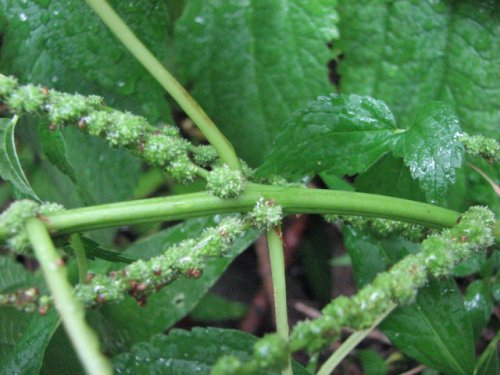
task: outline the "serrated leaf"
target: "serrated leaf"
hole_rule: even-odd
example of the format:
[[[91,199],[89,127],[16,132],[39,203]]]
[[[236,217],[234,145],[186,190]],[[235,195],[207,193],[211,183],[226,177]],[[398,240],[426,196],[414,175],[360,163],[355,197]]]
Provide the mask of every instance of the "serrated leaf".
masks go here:
[[[155,373],[170,374],[192,374],[209,375],[211,367],[222,355],[233,355],[244,361],[250,358],[253,344],[257,341],[257,338],[241,331],[215,328],[194,328],[190,331],[174,329],[167,335],[158,335],[153,337],[150,342],[146,342],[135,345],[129,353],[120,354],[114,358],[115,370],[121,374],[151,374]],[[309,373],[304,368],[294,361],[292,365],[294,375],[306,375]],[[269,375],[277,375],[279,372],[265,372]]]
[[[393,115],[385,103],[366,96],[330,94],[329,96],[319,97],[314,101],[310,102],[304,109],[294,113],[277,139],[259,172],[263,174],[275,173],[294,177],[326,171],[331,171],[340,175],[360,173],[369,168],[373,163],[390,150],[398,132]]]
[[[421,188],[425,193],[428,201],[436,202],[444,198],[448,184],[455,182],[455,168],[461,167],[463,147],[457,138],[460,132],[458,120],[448,106],[439,102],[432,102],[418,108],[408,130],[401,134],[394,148],[394,154],[402,158],[408,167],[413,178],[418,180]]]
[[[98,258],[110,261],[111,262],[119,262],[128,264],[134,261],[131,258],[124,256],[121,252],[103,247],[100,243],[87,236],[80,236],[81,240],[85,248],[86,256],[91,259]]]
[[[236,0],[224,1],[207,1],[195,0],[188,2],[181,17],[176,24],[176,48],[181,75],[184,81],[191,84],[193,95],[207,111],[234,145],[242,157],[252,166],[258,166],[290,113],[315,97],[329,91],[327,63],[331,56],[326,43],[337,37],[335,1],[282,0],[253,2]]]
[[[392,313],[380,326],[383,331],[397,348],[407,355],[425,365],[447,374],[454,375],[467,375],[472,373],[475,361],[474,354],[475,348],[472,330],[464,305],[462,297],[454,279],[447,280],[431,281],[427,286],[419,291],[416,302],[410,306],[399,308]]]
[[[0,118],[0,176],[3,180],[8,181],[21,193],[32,199],[39,200],[39,199],[31,187],[23,171],[17,155],[14,134],[18,117],[11,118],[13,119]]]
[[[249,231],[235,242],[230,257],[210,260],[199,279],[180,278],[150,297],[146,306],[142,307],[138,306],[135,300],[128,298],[123,302],[116,305],[106,305],[98,311],[91,314],[100,315],[93,318],[98,332],[103,333],[105,342],[109,336],[107,350],[114,353],[128,347],[134,343],[147,340],[153,335],[164,331],[189,313],[223,273],[235,257],[249,246],[258,236],[257,231]],[[137,242],[130,246],[123,254],[128,257],[146,259],[162,253],[166,247],[187,238],[197,238],[204,228],[215,223],[212,219],[206,218],[190,220],[158,233],[146,239]],[[120,340],[114,340],[117,336]]]
[[[403,124],[409,121],[412,112],[421,104],[434,100],[442,100],[451,105],[457,114],[465,131],[497,137],[500,118],[500,76],[498,72],[498,60],[500,56],[500,9],[496,0],[471,1],[459,1],[363,0],[356,1],[342,0],[339,5],[341,39],[338,46],[344,54],[339,67],[341,92],[369,95],[385,101]]]
[[[0,374],[5,375],[16,374],[25,375],[38,374],[42,363],[44,352],[52,335],[59,324],[59,319],[57,314],[52,308],[46,316],[41,316],[35,313],[28,315],[24,312],[18,311],[11,307],[0,307]],[[2,255],[0,259],[0,293],[13,291],[24,288],[41,286],[41,280],[26,270],[20,264]]]
[[[476,280],[468,286],[464,299],[465,310],[471,323],[475,339],[477,339],[482,331],[490,320],[494,305],[493,299],[491,293],[488,283],[483,280]]]

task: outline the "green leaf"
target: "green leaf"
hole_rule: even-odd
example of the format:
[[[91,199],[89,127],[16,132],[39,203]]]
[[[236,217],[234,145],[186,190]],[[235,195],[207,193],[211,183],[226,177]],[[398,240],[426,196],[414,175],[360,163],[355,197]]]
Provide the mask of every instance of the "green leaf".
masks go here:
[[[69,177],[72,181],[76,183],[76,174],[74,169],[67,159],[66,150],[66,143],[59,129],[50,130],[46,123],[43,123],[38,126],[38,131],[44,154],[47,156],[48,160],[62,172]]]
[[[53,333],[59,324],[59,319],[57,314],[53,309],[45,316],[18,311],[11,307],[1,307],[0,312],[0,374],[4,375],[17,374],[38,374],[41,366],[45,350]],[[0,258],[0,292],[11,292],[23,288],[42,286],[40,279],[24,269],[20,264],[4,256]]]
[[[419,201],[425,201],[424,195],[414,181],[407,166],[405,166],[402,160],[394,158],[390,153],[384,156],[365,172],[357,177],[354,184],[356,191],[397,197]]]
[[[91,315],[100,315],[94,318],[98,332],[103,333],[104,338],[109,344],[108,350],[113,353],[128,347],[133,343],[149,340],[153,335],[162,332],[170,327],[189,313],[223,273],[235,257],[249,246],[258,236],[257,231],[249,231],[235,242],[233,249],[229,257],[210,260],[199,279],[180,278],[150,297],[146,306],[140,307],[133,298],[128,298],[124,301],[116,305],[106,305],[98,311],[92,313]],[[122,255],[135,259],[139,258],[146,259],[162,253],[166,247],[187,238],[197,238],[204,228],[215,223],[212,219],[202,218],[203,219],[190,220],[163,231],[130,246]],[[116,336],[121,338],[115,341]]]
[[[453,275],[456,277],[464,277],[469,276],[480,271],[486,261],[486,254],[480,253],[481,254],[476,254],[472,256],[463,262],[459,263],[453,270]]]
[[[363,374],[368,375],[386,375],[388,372],[388,366],[383,359],[377,352],[370,350],[362,350],[356,355],[360,359],[363,370]]]
[[[238,302],[229,300],[223,297],[221,297],[213,293],[207,293],[199,302],[190,315],[192,319],[199,321],[215,321],[213,322],[228,320],[236,320],[244,316],[247,310],[247,306],[245,304]]]
[[[421,107],[417,110],[409,128],[400,137],[394,148],[394,154],[402,158],[408,167],[413,178],[418,180],[421,188],[425,193],[428,201],[435,202],[444,199],[448,184],[455,182],[455,169],[461,166],[463,148],[458,139],[460,131],[458,120],[446,104],[435,102],[431,102]]]
[[[285,0],[252,2],[236,0],[218,2],[196,0],[188,2],[181,17],[176,24],[176,50],[183,80],[193,86],[192,94],[207,111],[234,145],[242,157],[253,167],[260,163],[291,112],[315,97],[329,91],[327,63],[331,56],[326,44],[339,35],[336,28],[337,17],[334,1]]]
[[[194,328],[190,331],[174,329],[167,335],[156,335],[148,342],[141,343],[134,346],[129,353],[120,354],[114,358],[115,370],[122,374],[151,374],[155,373],[162,374],[210,374],[210,369],[222,355],[233,355],[244,361],[250,358],[253,344],[257,341],[255,337],[243,332],[235,330],[212,328]],[[293,371],[295,375],[306,375],[309,373],[304,368],[293,361]],[[271,372],[267,375],[275,375],[279,372]]]
[[[133,260],[128,257],[124,256],[121,252],[103,247],[100,243],[87,236],[80,236],[82,242],[84,246],[86,255],[89,259],[93,259],[98,258],[117,263],[118,262],[123,263],[130,264]]]
[[[14,119],[0,118],[0,177],[5,180],[11,182],[18,191],[32,199],[39,200],[39,199],[32,189],[23,171],[17,155],[14,136],[16,123],[18,118],[14,117]]]
[[[330,94],[330,96],[318,97],[315,101],[308,103],[305,109],[295,112],[278,137],[260,172],[262,174],[276,173],[289,176],[301,176],[307,174],[314,174],[325,171],[330,171],[341,175],[360,173],[369,168],[373,163],[390,150],[395,138],[395,134],[400,131],[396,126],[394,118],[388,107],[382,102],[369,97],[354,95],[347,95]]]
[[[492,375],[500,373],[499,356],[497,346],[500,339],[500,333],[497,333],[496,337],[492,340],[486,349],[482,354],[477,362],[476,367],[474,371],[474,375]]]
[[[4,375],[18,374],[35,375],[39,374],[45,350],[47,347],[51,338],[60,322],[59,317],[55,310],[51,310],[46,316],[42,316],[35,314],[26,319],[26,315],[22,316],[22,312],[18,313],[17,319],[13,319],[12,323],[19,322],[19,318],[30,321],[20,339],[10,354],[0,360],[0,374]]]
[[[41,84],[68,92],[78,92],[84,94],[95,94],[103,96],[109,105],[144,115],[154,122],[170,120],[170,112],[166,102],[164,90],[122,45],[112,34],[88,5],[78,0],[70,0],[63,3],[56,0],[34,1],[1,0],[0,5],[6,21],[2,32],[3,40],[1,49],[0,70],[17,76],[21,80]],[[130,27],[160,60],[165,58],[169,15],[164,0],[134,0],[126,2],[115,0],[111,4]]]
[[[134,189],[137,184],[141,170],[141,164],[138,159],[134,158],[124,149],[111,149],[106,142],[99,138],[92,137],[72,128],[68,128],[63,131],[64,137],[68,146],[67,153],[68,159],[77,172],[77,183],[78,189],[88,192],[88,198],[92,204],[115,202],[125,200],[132,198]]]
[[[482,331],[486,326],[491,317],[494,305],[493,299],[491,293],[488,283],[483,280],[476,280],[468,286],[464,299],[465,309],[472,325],[474,336],[476,340]]]
[[[475,348],[472,330],[459,289],[453,279],[432,281],[424,288],[419,291],[417,299],[413,305],[396,309],[381,325],[381,328],[397,348],[410,357],[415,359],[425,365],[447,374],[454,375],[467,375],[472,373],[475,361],[474,354]]]
[[[346,249],[350,257],[356,284],[359,289],[372,281],[378,273],[387,270],[389,267],[408,254],[416,252],[419,246],[415,244],[398,237],[387,239],[380,239],[367,232],[362,233],[347,225],[343,227],[344,243]]]
[[[453,107],[464,130],[471,133],[479,133],[491,137],[497,137],[500,118],[500,76],[498,72],[498,60],[500,56],[500,33],[498,26],[500,19],[500,9],[496,0],[434,1],[390,0],[341,0],[339,6],[341,39],[338,46],[344,54],[339,67],[341,91],[347,93],[355,93],[372,96],[385,101],[394,112],[400,123],[407,123],[413,110],[423,103],[435,100],[445,101]]]

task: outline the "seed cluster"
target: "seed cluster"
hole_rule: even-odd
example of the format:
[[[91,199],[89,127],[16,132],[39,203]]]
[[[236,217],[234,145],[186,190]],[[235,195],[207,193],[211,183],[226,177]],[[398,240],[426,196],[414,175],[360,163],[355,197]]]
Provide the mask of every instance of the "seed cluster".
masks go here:
[[[270,200],[266,200],[261,197],[257,202],[254,208],[248,215],[252,225],[258,229],[264,230],[268,230],[280,225],[283,217],[282,206],[276,205],[274,201]]]
[[[117,272],[112,272],[108,275],[96,275],[88,274],[88,283],[77,285],[75,289],[77,297],[89,308],[106,302],[121,301],[127,293],[137,300],[140,305],[145,305],[147,297],[181,276],[192,278],[197,278],[201,276],[204,265],[208,259],[225,256],[229,251],[235,238],[244,231],[244,223],[240,218],[225,218],[218,226],[206,229],[197,240],[189,239],[168,248],[162,255],[154,257],[148,260],[139,260]]]
[[[494,244],[493,229],[496,222],[493,213],[484,207],[471,207],[461,218],[457,225],[438,234],[434,234],[422,242],[421,251],[416,254],[408,255],[386,272],[380,273],[371,284],[360,290],[358,294],[350,298],[344,296],[336,298],[322,310],[322,316],[314,320],[304,321],[296,325],[291,334],[289,347],[292,352],[304,349],[311,353],[316,353],[338,337],[341,328],[346,326],[355,329],[364,329],[370,327],[374,321],[394,304],[407,305],[415,300],[418,290],[427,283],[429,277],[442,277],[450,274],[454,266],[474,254]],[[255,366],[255,362],[262,359],[255,352],[253,358],[244,364],[235,357],[222,357],[214,368],[212,374],[217,375],[255,374],[262,373]],[[281,358],[278,353],[269,354],[271,363],[278,365],[280,361],[273,361],[272,358]],[[288,351],[286,345],[280,354],[285,355]],[[273,367],[274,371],[284,367],[282,363],[280,367]],[[255,347],[259,348],[260,340]],[[275,333],[275,339],[280,340]],[[269,336],[264,340],[270,340]]]
[[[464,146],[467,153],[474,156],[479,155],[491,162],[500,162],[500,143],[494,139],[485,137],[481,135],[472,136],[465,133],[460,136],[459,140],[461,141]]]
[[[0,294],[0,306],[12,306],[19,310],[26,312],[32,312],[36,310],[41,314],[45,314],[48,310],[50,303],[50,297],[44,295],[40,295],[40,289],[33,287],[27,288],[18,290],[12,293]]]
[[[420,242],[433,232],[433,230],[429,228],[420,225],[385,219],[356,216],[324,215],[326,221],[332,223],[339,220],[359,230],[364,231],[367,229],[376,235],[384,238],[395,235],[401,236],[413,242]]]
[[[215,163],[217,156],[214,149],[210,146],[194,146],[182,138],[178,130],[174,126],[155,127],[148,123],[146,119],[128,112],[117,111],[105,106],[102,98],[95,96],[86,96],[64,93],[34,85],[19,85],[15,78],[6,76],[0,74],[0,110],[19,115],[28,114],[46,116],[50,123],[50,129],[55,130],[61,127],[73,125],[91,135],[104,137],[111,146],[129,148],[134,154],[148,163],[163,169],[175,179],[184,182],[190,182],[197,176],[206,176],[207,171],[201,167],[208,167]]]
[[[209,193],[215,196],[223,199],[234,198],[241,194],[244,188],[245,179],[242,173],[238,170],[232,170],[225,164],[221,166],[214,167],[212,171],[208,174],[206,187]]]
[[[12,251],[19,254],[25,254],[30,252],[30,243],[25,228],[25,224],[28,219],[37,216],[44,216],[51,213],[63,211],[63,207],[61,205],[53,203],[46,203],[40,204],[31,200],[19,200],[14,202],[4,211],[0,215],[0,228],[6,235],[8,248]]]

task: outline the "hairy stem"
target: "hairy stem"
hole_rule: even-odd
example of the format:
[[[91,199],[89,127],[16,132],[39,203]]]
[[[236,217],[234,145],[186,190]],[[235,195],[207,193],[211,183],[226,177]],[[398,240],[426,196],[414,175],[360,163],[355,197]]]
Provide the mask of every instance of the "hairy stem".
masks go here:
[[[267,200],[272,200],[283,209],[285,214],[315,213],[320,214],[330,213],[337,214],[387,218],[438,228],[453,226],[461,215],[459,212],[419,202],[385,196],[361,193],[314,189],[279,187],[249,184],[244,193],[237,198],[223,200],[203,192],[101,205],[75,209],[47,215],[48,228],[54,232],[65,233],[130,224],[181,219],[233,212],[248,212],[255,206],[255,202],[262,197]],[[4,238],[9,234],[3,232],[0,227],[0,238]],[[495,232],[497,241],[500,240],[500,233]]]
[[[285,274],[284,253],[280,227],[275,227],[275,228],[267,231],[267,235],[270,261],[274,295],[275,315],[277,332],[287,343],[289,340],[289,330],[287,308]],[[288,366],[282,371],[282,375],[292,375],[291,362],[289,357],[288,362]]]
[[[78,269],[79,277],[79,283],[84,285],[88,269],[88,264],[84,246],[78,234],[73,233],[70,238],[71,247],[73,248],[75,252]]]
[[[84,309],[80,302],[74,297],[73,289],[67,279],[67,271],[52,242],[48,232],[43,222],[34,218],[27,221],[26,228],[28,235],[36,256],[41,266],[45,279],[54,299],[56,308],[61,318],[66,331],[87,373],[94,375],[107,375],[113,373],[112,365],[109,361],[100,351],[99,341],[96,335],[86,323]]]
[[[107,2],[103,0],[86,0],[87,2],[120,41],[132,54],[174,99],[198,127],[208,141],[217,151],[221,159],[233,169],[239,169],[239,161],[233,147],[209,117],[198,104],[170,73],[154,56],[135,35],[126,24]]]
[[[398,306],[394,304],[394,305],[387,309],[385,313],[380,316],[370,328],[356,332],[350,335],[348,339],[331,355],[316,374],[317,375],[327,375],[332,374],[336,367],[370,332],[374,329]]]

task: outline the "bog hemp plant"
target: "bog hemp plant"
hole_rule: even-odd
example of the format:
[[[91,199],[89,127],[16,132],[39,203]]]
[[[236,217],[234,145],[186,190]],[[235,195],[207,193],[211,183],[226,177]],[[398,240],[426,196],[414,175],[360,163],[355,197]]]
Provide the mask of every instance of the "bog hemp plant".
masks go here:
[[[455,265],[500,241],[500,225],[486,207],[473,207],[463,213],[420,202],[370,194],[312,189],[290,184],[283,180],[258,177],[236,155],[234,148],[190,95],[154,57],[105,1],[86,0],[117,37],[167,91],[198,127],[210,145],[195,146],[182,138],[177,128],[172,126],[155,127],[142,117],[109,108],[100,97],[64,93],[31,84],[22,85],[15,77],[0,75],[0,103],[4,112],[12,116],[8,126],[14,126],[18,117],[30,115],[45,119],[52,130],[72,125],[91,135],[104,138],[111,147],[123,147],[148,164],[162,169],[179,182],[190,182],[199,177],[206,181],[206,191],[165,197],[122,202],[67,210],[56,204],[25,199],[16,201],[0,215],[0,239],[13,253],[34,255],[39,262],[51,295],[40,295],[34,287],[0,295],[0,305],[12,305],[23,310],[44,313],[53,306],[58,311],[68,335],[87,373],[97,375],[113,374],[112,364],[100,351],[98,338],[85,321],[85,309],[119,301],[130,295],[142,306],[148,297],[180,277],[199,278],[208,259],[226,256],[236,238],[253,226],[267,234],[274,292],[277,333],[267,335],[254,344],[252,357],[245,361],[231,355],[220,358],[211,371],[213,375],[260,374],[279,370],[284,375],[292,375],[291,354],[302,349],[314,356],[339,337],[342,326],[358,330],[326,361],[316,374],[326,375],[378,324],[397,306],[414,303],[418,290],[431,279],[450,275]],[[421,251],[406,256],[386,272],[380,273],[354,296],[336,298],[323,309],[320,318],[300,322],[290,332],[287,315],[284,260],[281,221],[287,214],[324,214],[328,220],[341,220],[385,234],[396,233],[421,242]],[[139,260],[108,274],[88,274],[81,233],[93,229],[158,221],[177,220],[216,214],[228,215],[214,227],[205,229],[199,238],[186,240],[165,249],[163,254],[145,261]],[[461,142],[468,152],[498,161],[499,154],[498,142],[462,134]],[[76,253],[80,282],[73,288],[68,280],[66,267],[52,240],[70,242]]]

